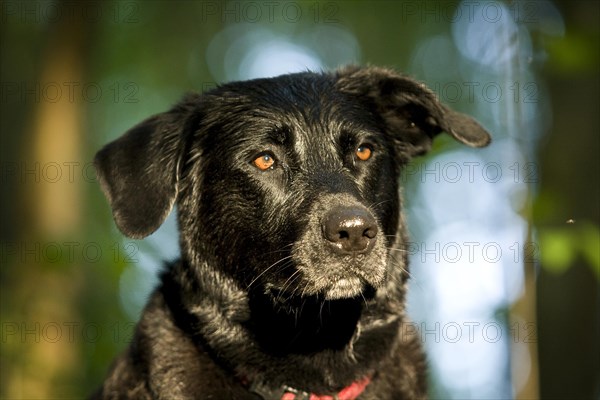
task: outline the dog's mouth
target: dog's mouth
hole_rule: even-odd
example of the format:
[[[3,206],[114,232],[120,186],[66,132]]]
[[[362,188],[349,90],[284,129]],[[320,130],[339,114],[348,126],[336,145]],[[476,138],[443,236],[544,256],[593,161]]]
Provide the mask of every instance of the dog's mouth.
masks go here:
[[[377,289],[368,283],[355,281],[351,279],[343,278],[318,292],[302,292],[297,290],[291,291],[274,287],[268,288],[267,293],[274,305],[283,309],[292,310],[296,308],[303,308],[307,301],[311,302],[317,299],[321,302],[357,300],[363,303],[374,299]]]
[[[375,287],[364,278],[357,275],[343,275],[341,276],[331,276],[324,278],[312,283],[310,286],[309,294],[322,296],[326,300],[336,300],[347,299],[355,297],[364,296],[369,292],[374,291]]]
[[[354,275],[346,275],[337,277],[324,277],[315,282],[308,281],[300,284],[293,288],[286,286],[279,287],[275,285],[268,285],[268,291],[274,299],[277,304],[288,303],[289,306],[296,301],[303,301],[307,298],[312,297],[317,297],[327,301],[332,300],[339,300],[357,298],[368,300],[374,297],[379,282],[373,283],[368,282],[365,278]]]
[[[316,262],[307,262],[307,258],[312,261],[310,257],[292,257],[293,267],[287,275],[267,285],[276,290],[282,298],[293,297],[304,298],[308,296],[318,296],[326,300],[338,300],[366,296],[385,283],[387,260],[385,249],[375,246],[376,251],[366,254],[362,254],[354,256],[340,257],[335,253],[319,248],[313,253],[318,255]],[[303,246],[302,251],[310,248],[310,246]]]
[[[349,260],[341,259],[335,255],[324,253],[322,263],[307,263],[297,260],[290,278],[285,278],[283,284],[279,287],[284,293],[298,297],[319,296],[327,300],[337,300],[365,296],[385,284],[387,259],[385,255],[375,254],[363,257],[354,257]]]

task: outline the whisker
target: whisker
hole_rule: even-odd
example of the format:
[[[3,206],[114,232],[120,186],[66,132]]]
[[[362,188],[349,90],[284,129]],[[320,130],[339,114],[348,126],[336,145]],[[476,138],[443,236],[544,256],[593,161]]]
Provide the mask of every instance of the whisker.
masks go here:
[[[253,279],[247,287],[246,290],[250,289],[251,286],[262,276],[274,267],[280,263],[291,258],[293,256],[291,255],[284,257],[273,264],[260,273],[260,274]]]
[[[282,287],[279,292],[279,294],[276,298],[276,301],[286,302],[288,300],[292,298],[295,294],[298,288],[294,288],[291,293],[288,293],[287,292],[287,290],[293,283],[297,281],[297,279],[301,276],[301,272],[300,270],[296,270],[286,281]],[[285,297],[283,296],[287,294],[289,296]]]
[[[322,327],[323,323],[323,315],[322,315],[324,304],[325,306],[325,302],[324,299],[321,303],[319,311],[319,318],[320,324]]]
[[[373,210],[377,207],[388,202],[390,202],[393,200],[389,199],[388,200],[384,200],[376,203],[374,203],[368,206],[368,209]]]
[[[402,266],[403,263],[396,258],[395,257],[394,255],[390,254],[390,256],[396,264],[401,271],[402,272],[408,275],[409,279],[410,278],[412,277],[411,273],[407,269]]]
[[[397,239],[402,239],[402,236],[400,235],[382,235],[383,237],[387,237]]]
[[[369,307],[368,304],[368,303],[362,292],[360,292],[360,294],[364,302],[366,309],[367,311]]]
[[[282,293],[285,292],[286,288],[291,286],[291,285],[300,275],[301,270],[297,270],[293,272],[284,283],[282,286],[281,291]]]
[[[393,260],[398,266],[400,268],[401,272],[405,273],[411,280],[411,285],[415,285],[419,287],[422,291],[423,290],[422,286],[416,278],[414,278],[413,274],[409,272],[406,268],[402,267],[400,262],[396,259],[394,255],[390,254],[390,256]],[[399,281],[400,278],[393,275],[390,275],[391,279],[395,281],[397,283],[402,285],[402,281]]]
[[[276,250],[275,250],[265,253],[265,255],[269,255],[283,252],[288,251],[287,249],[295,244],[296,243],[292,242]]]

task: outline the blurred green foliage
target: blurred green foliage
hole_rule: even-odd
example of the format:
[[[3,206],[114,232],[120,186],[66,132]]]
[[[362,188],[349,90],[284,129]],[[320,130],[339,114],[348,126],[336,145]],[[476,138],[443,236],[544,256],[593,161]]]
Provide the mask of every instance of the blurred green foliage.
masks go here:
[[[596,276],[600,281],[600,232],[597,225],[587,222],[569,221],[565,227],[544,229],[540,231],[539,236],[540,259],[541,265],[549,271],[555,273],[562,273],[575,264],[578,259],[583,260],[585,264],[589,266]]]

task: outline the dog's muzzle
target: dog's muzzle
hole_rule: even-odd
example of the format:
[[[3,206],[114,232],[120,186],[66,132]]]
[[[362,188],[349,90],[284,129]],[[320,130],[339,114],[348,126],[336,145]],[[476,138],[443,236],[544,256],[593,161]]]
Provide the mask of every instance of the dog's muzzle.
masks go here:
[[[318,200],[313,204],[305,230],[294,246],[292,253],[294,262],[302,277],[297,282],[301,293],[305,295],[322,295],[329,300],[361,296],[368,288],[376,288],[384,282],[387,259],[387,253],[379,224],[372,212],[357,199],[352,196],[344,194],[328,194]]]

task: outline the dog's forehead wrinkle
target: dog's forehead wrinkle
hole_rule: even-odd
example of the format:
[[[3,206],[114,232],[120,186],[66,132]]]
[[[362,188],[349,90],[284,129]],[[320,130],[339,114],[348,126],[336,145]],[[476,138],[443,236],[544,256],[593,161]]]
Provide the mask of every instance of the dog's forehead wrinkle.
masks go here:
[[[300,167],[306,170],[319,170],[323,168],[341,168],[343,160],[340,157],[340,142],[339,138],[344,130],[341,127],[341,123],[332,121],[320,121],[320,123],[306,124],[297,123],[295,132],[294,151],[298,156],[299,160],[304,164]]]

